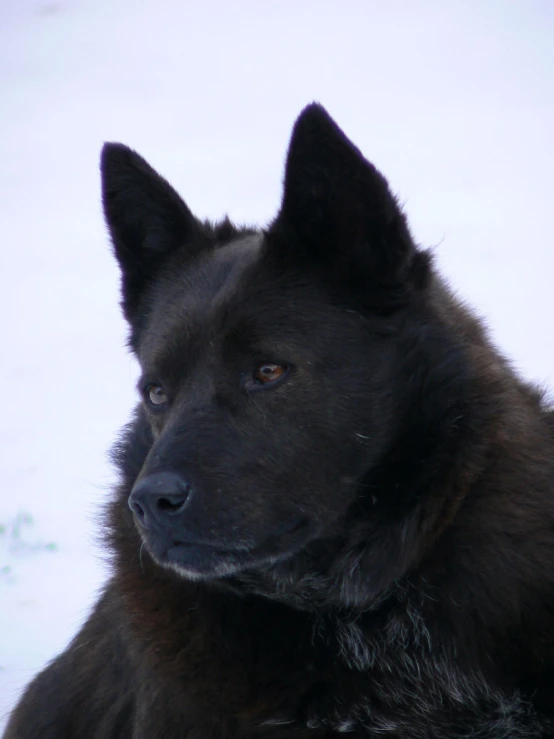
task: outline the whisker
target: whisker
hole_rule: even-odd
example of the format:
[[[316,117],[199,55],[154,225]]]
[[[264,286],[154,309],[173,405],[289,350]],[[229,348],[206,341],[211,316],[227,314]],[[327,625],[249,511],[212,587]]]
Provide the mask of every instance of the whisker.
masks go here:
[[[139,560],[141,568],[141,570],[144,574],[144,569],[143,565],[142,554],[144,546],[144,542],[142,542],[139,551]]]

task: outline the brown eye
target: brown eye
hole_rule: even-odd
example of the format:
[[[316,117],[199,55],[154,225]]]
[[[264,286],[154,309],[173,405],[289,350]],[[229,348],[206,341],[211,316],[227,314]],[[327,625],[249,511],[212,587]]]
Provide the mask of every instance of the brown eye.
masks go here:
[[[160,385],[152,384],[145,389],[145,394],[150,403],[154,406],[158,407],[164,405],[167,401],[167,396],[163,389]]]
[[[261,384],[269,384],[275,382],[283,377],[287,372],[288,368],[286,365],[282,365],[264,362],[257,365],[254,371],[253,376],[256,383]]]

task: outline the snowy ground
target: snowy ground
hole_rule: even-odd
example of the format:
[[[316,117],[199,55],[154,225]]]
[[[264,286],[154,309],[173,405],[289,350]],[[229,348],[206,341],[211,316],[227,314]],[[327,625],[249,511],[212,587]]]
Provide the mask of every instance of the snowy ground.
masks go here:
[[[177,186],[197,215],[216,217],[227,211],[237,221],[266,222],[277,208],[284,151],[294,117],[307,102],[320,99],[360,147],[385,172],[407,208],[418,240],[437,247],[438,260],[455,286],[488,318],[496,339],[527,375],[554,386],[554,343],[552,339],[554,252],[554,82],[554,4],[549,0],[449,0],[269,1],[93,0],[0,0],[0,128],[1,338],[0,385],[2,389],[0,527],[0,723],[26,681],[66,643],[88,611],[105,574],[100,549],[95,544],[95,514],[113,478],[105,452],[133,406],[135,367],[124,348],[125,329],[118,310],[117,275],[107,244],[100,211],[97,160],[102,141],[116,139],[134,146]]]

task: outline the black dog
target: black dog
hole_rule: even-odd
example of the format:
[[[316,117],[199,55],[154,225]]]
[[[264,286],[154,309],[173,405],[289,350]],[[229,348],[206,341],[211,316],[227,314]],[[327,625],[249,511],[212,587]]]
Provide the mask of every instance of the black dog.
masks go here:
[[[33,681],[13,714],[5,736],[9,739],[208,739],[354,736],[516,738],[554,736],[554,424],[539,391],[520,380],[491,344],[479,322],[454,299],[433,268],[429,254],[415,247],[404,217],[383,178],[317,104],[300,115],[290,141],[281,211],[266,232],[236,228],[226,221],[215,226],[197,221],[174,190],[134,152],[119,144],[106,144],[102,159],[103,199],[107,223],[122,273],[123,309],[130,326],[130,345],[140,361],[142,402],[115,451],[122,482],[108,510],[106,532],[113,555],[113,576],[91,616],[65,652]]]

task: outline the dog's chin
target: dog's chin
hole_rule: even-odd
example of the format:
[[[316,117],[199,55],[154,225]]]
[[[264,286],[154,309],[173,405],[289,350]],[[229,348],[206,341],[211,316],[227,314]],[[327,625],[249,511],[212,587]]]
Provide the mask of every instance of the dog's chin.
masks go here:
[[[257,546],[248,547],[242,544],[234,546],[230,541],[225,547],[203,543],[188,543],[157,538],[144,537],[144,544],[155,562],[163,568],[171,570],[186,579],[196,581],[206,581],[228,577],[246,570],[255,570],[262,567],[266,567],[292,556],[310,540],[311,536],[308,521],[294,527],[294,530],[268,537],[263,543]]]
[[[207,545],[196,545],[175,543],[160,557],[154,557],[162,567],[172,570],[183,578],[196,581],[218,579],[235,574],[248,567],[256,560],[255,555],[247,550],[234,551],[230,549],[220,549]]]

